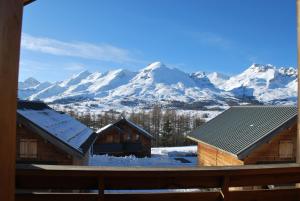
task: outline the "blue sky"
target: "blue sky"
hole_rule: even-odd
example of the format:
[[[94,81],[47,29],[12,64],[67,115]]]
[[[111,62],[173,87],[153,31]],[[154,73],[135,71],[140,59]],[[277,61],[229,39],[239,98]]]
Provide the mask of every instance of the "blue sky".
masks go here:
[[[55,81],[62,80],[73,74],[86,69],[92,72],[97,71],[104,72],[111,69],[124,68],[134,71],[138,70],[150,63],[159,60],[171,67],[176,67],[186,72],[203,71],[216,71],[228,74],[237,74],[253,63],[270,63],[276,66],[296,66],[296,27],[295,0],[138,0],[91,0],[81,1],[59,0],[38,0],[25,8],[23,23],[23,33],[22,38],[20,80],[32,76],[42,81]]]

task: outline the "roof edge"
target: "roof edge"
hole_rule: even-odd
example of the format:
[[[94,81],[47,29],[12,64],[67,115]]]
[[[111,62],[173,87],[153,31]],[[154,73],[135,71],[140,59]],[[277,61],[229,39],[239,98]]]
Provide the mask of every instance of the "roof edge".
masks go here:
[[[213,145],[207,143],[195,138],[190,136],[186,136],[187,138],[193,141],[204,144],[208,146],[218,150],[226,153],[238,159],[239,159],[238,156],[232,153],[217,147]]]
[[[152,135],[147,131],[143,128],[138,125],[135,124],[137,123],[132,122],[132,121],[125,118],[120,120],[124,120],[134,127],[141,132],[145,134],[144,135],[152,139],[154,139],[153,135]]]

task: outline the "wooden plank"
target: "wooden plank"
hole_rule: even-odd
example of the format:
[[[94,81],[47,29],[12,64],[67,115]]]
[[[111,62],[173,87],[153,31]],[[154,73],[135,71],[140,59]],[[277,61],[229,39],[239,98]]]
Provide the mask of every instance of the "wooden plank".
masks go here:
[[[14,191],[15,185],[14,181],[15,173],[15,160],[16,154],[15,150],[16,138],[16,110],[17,90],[19,63],[21,31],[23,6],[22,1],[18,0],[0,0],[0,90],[1,94],[0,103],[0,126],[1,130],[0,135],[0,185],[0,200],[10,201],[14,200]]]
[[[179,176],[171,177],[167,175],[165,176],[155,176],[151,173],[152,177],[139,176],[123,177],[115,177],[103,176],[105,183],[105,189],[113,190],[124,189],[165,189],[188,188],[198,188],[219,187],[222,181],[222,177],[198,177],[196,176],[192,177],[183,175]],[[98,176],[70,176],[66,175],[54,176],[56,175],[48,176],[43,176],[28,175],[24,176],[16,176],[16,188],[21,189],[98,189]]]
[[[226,176],[224,175],[233,176],[255,175],[264,174],[287,174],[300,173],[300,164],[291,163],[289,164],[279,164],[257,165],[234,166],[214,167],[206,167],[184,168],[165,168],[123,167],[102,167],[80,166],[54,165],[39,165],[21,164],[17,164],[17,175],[20,176],[29,175],[44,176],[48,175],[49,176],[60,176],[74,175],[81,176],[99,176],[99,173],[108,177],[116,177],[120,178],[133,177],[135,176],[140,177],[156,177],[167,176],[171,177],[184,176]]]
[[[300,189],[278,189],[276,190],[265,190],[245,191],[231,191],[230,194],[230,200],[233,201],[282,201],[299,201],[300,199]]]
[[[233,187],[244,186],[259,185],[263,185],[282,184],[292,184],[300,182],[300,175],[298,174],[288,173],[284,173],[284,172],[280,174],[259,174],[255,175],[239,176],[231,176],[230,179],[230,186]]]
[[[263,165],[232,167],[179,168],[138,168],[98,167],[70,166],[26,165],[18,166],[16,176],[16,187],[19,189],[79,189],[98,189],[98,178],[105,180],[105,189],[165,189],[188,188],[209,188],[222,187],[223,178],[226,177],[230,181],[228,186],[233,187],[257,185],[280,184],[295,183],[300,182],[300,166],[296,164],[278,164],[274,165]]]
[[[218,192],[203,192],[199,193],[153,193],[147,194],[143,193],[135,194],[104,194],[104,201],[121,201],[119,200],[126,201],[132,200],[139,201],[175,201],[173,200],[180,201],[197,201],[201,200],[210,201],[217,201],[221,200],[220,193]],[[98,197],[96,193],[42,193],[34,194],[25,193],[21,194],[16,194],[16,201],[48,201],[59,200],[68,201],[96,201]]]

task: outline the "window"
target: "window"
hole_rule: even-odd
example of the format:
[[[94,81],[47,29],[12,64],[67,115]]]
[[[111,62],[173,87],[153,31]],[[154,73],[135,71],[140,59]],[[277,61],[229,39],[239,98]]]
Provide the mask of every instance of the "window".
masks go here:
[[[292,158],[293,156],[293,142],[290,140],[282,140],[284,141],[280,141],[279,146],[279,157],[282,158]]]
[[[20,142],[20,157],[23,158],[37,158],[37,140],[35,139],[21,139]]]

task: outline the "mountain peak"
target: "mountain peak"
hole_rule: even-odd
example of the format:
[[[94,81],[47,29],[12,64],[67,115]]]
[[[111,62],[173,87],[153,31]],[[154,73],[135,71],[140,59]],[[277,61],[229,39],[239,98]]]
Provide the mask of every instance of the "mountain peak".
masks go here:
[[[27,78],[25,81],[24,79],[24,83],[26,83],[34,85],[38,85],[40,82],[34,78],[32,77]]]
[[[256,72],[265,72],[270,69],[276,69],[276,67],[271,64],[259,64],[255,63],[251,65],[248,69],[248,70]]]
[[[157,62],[154,62],[148,65],[145,69],[146,70],[153,70],[159,68],[166,67],[166,65],[160,61],[155,61]]]
[[[36,78],[30,77],[28,78],[22,82],[19,82],[19,88],[22,89],[35,87],[39,85],[41,83],[35,79]]]
[[[207,77],[206,73],[202,71],[198,71],[194,73],[191,73],[191,77],[195,77],[200,78]]]

